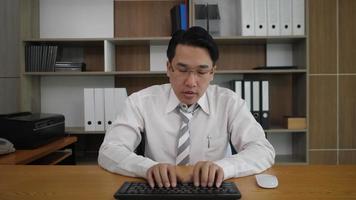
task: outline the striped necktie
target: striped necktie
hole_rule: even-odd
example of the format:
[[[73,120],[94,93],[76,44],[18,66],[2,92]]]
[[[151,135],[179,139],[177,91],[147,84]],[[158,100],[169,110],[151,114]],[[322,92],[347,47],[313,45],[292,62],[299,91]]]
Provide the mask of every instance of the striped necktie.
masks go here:
[[[178,112],[181,117],[182,121],[178,136],[177,149],[176,165],[185,165],[189,164],[190,158],[189,153],[190,155],[190,143],[191,145],[190,136],[189,123],[193,116],[193,114],[197,109],[199,107],[198,104],[194,104],[188,108],[188,107],[184,105],[180,105],[177,107],[179,111]]]

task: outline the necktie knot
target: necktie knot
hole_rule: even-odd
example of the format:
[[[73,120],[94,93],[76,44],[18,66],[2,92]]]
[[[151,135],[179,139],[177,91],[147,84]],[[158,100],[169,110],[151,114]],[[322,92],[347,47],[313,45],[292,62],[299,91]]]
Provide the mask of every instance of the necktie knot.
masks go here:
[[[190,106],[185,105],[187,104],[181,104],[178,106],[180,111],[185,113],[189,113],[193,114],[198,108],[200,106],[196,103]]]

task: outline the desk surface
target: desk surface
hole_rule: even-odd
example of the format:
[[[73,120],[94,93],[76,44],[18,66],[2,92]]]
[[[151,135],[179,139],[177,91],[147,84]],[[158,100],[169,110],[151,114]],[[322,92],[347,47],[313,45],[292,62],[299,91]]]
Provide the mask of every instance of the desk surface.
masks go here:
[[[0,168],[0,199],[4,200],[35,199],[113,199],[113,194],[121,185],[126,180],[141,180],[109,173],[97,166],[45,166],[23,165],[2,165]],[[351,166],[315,166],[275,166],[265,172],[278,176],[279,182],[279,187],[275,189],[262,189],[257,186],[254,176],[232,179],[238,186],[242,194],[244,200],[249,199],[352,199],[356,199],[356,165]]]
[[[37,148],[29,150],[15,150],[17,151],[10,154],[4,155],[0,155],[0,164],[27,164],[33,161],[43,157],[53,152],[63,148],[76,142],[77,141],[77,137],[73,136],[69,136],[65,137],[59,138],[47,144],[41,146]]]

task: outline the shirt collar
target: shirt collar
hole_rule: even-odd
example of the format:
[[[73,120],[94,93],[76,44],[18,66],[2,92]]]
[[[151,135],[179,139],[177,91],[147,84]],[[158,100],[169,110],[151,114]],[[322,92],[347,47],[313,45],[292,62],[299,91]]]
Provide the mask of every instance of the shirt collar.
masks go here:
[[[180,103],[179,99],[177,97],[174,92],[172,88],[171,88],[169,92],[169,97],[165,112],[166,113],[168,113],[174,110]],[[198,104],[205,113],[209,115],[210,113],[208,98],[207,97],[206,92],[205,92],[202,97],[198,100]]]

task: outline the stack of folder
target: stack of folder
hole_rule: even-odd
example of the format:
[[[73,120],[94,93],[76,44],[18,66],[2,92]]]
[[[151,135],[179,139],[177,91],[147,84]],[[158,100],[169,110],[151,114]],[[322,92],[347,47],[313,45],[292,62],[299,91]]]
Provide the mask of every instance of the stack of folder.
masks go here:
[[[172,34],[179,30],[187,30],[188,26],[188,11],[187,4],[185,3],[180,3],[180,4],[175,6],[170,10],[171,18],[172,30]]]
[[[246,80],[237,80],[232,82],[232,86],[234,91],[243,99],[244,99],[248,108],[251,112],[255,118],[257,122],[259,122],[264,129],[269,129],[269,103],[269,81],[265,80],[252,80],[254,81]]]
[[[245,36],[270,36],[303,35],[305,34],[305,0],[237,0],[237,11],[239,15],[237,25],[238,31],[238,35]]]
[[[127,93],[125,88],[84,88],[84,123],[85,131],[104,131],[109,129],[114,121],[116,117],[121,111],[124,105],[124,103],[127,97]]]
[[[27,44],[25,47],[25,71],[28,72],[51,72],[55,71],[55,64],[57,56],[57,51],[58,47],[57,46],[49,45],[37,45]]]
[[[206,3],[202,2],[199,3],[197,2],[194,7],[195,7],[195,26],[199,26],[202,27],[208,31],[211,35],[216,36],[220,35],[220,16],[218,3],[210,3],[207,1]]]

